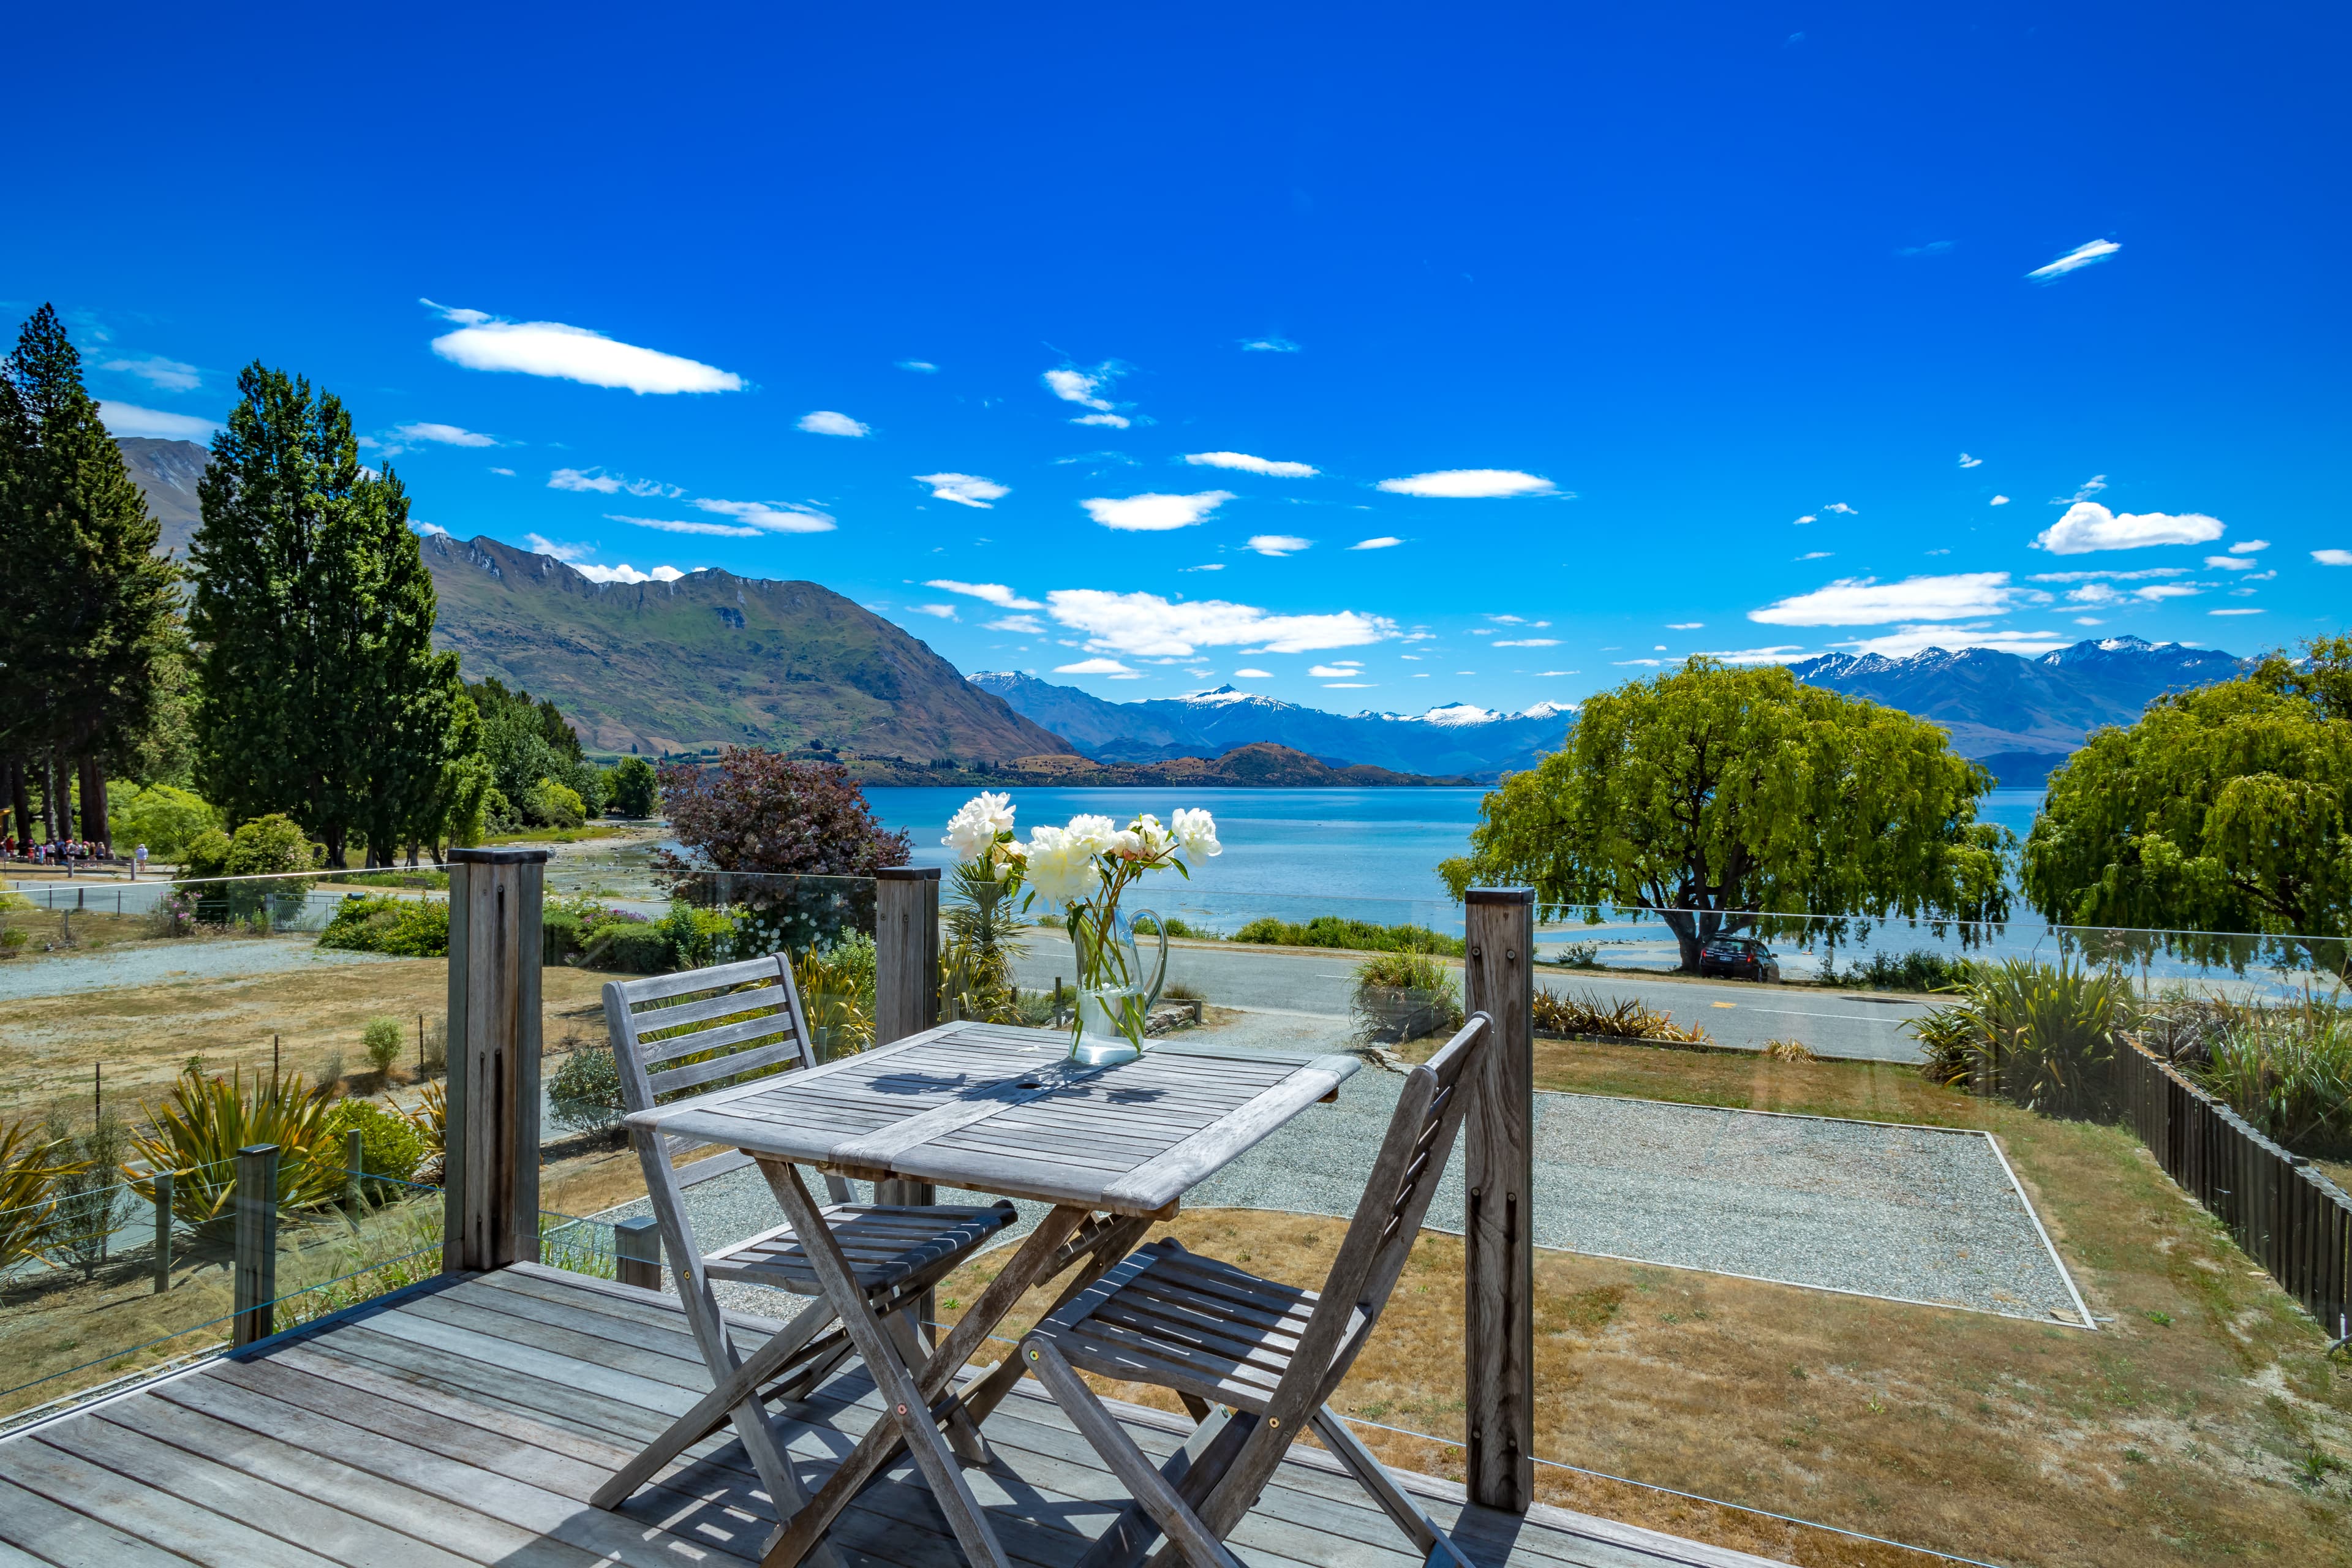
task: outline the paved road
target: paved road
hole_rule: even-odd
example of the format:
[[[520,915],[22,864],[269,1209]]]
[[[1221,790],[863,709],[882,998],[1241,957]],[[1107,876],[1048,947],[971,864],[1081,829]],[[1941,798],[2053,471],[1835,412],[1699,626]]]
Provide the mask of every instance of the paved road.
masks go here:
[[[1696,981],[1598,972],[1540,973],[1538,984],[1559,994],[1594,992],[1605,999],[1630,997],[1668,1014],[1679,1024],[1703,1026],[1720,1045],[1756,1049],[1773,1038],[1797,1038],[1819,1054],[1908,1062],[1922,1059],[1917,1041],[1899,1026],[1927,1010],[1921,1001],[1724,981]],[[1168,979],[1191,986],[1213,1005],[1321,1016],[1332,1020],[1335,1036],[1345,1031],[1355,959],[1348,955],[1308,950],[1296,952],[1181,943],[1171,945]],[[1032,952],[1017,967],[1022,985],[1042,989],[1076,975],[1070,947],[1058,933],[1041,930],[1027,933]]]

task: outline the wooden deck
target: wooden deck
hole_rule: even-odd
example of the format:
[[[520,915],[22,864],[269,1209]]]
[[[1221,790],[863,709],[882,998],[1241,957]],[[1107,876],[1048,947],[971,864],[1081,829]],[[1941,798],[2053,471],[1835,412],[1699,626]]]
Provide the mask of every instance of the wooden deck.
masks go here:
[[[591,1491],[709,1385],[673,1300],[527,1264],[491,1274],[435,1280],[0,1441],[0,1568],[38,1562],[68,1568],[207,1563],[231,1568],[449,1568],[509,1563],[551,1568],[614,1562],[659,1568],[756,1562],[774,1515],[732,1437],[707,1441],[617,1516],[587,1506]],[[1124,1500],[1118,1484],[1049,1401],[1018,1391],[986,1424],[997,1463],[972,1480],[1014,1560],[1025,1568],[1067,1568]],[[1546,1507],[1522,1518],[1464,1508],[1457,1486],[1406,1476],[1480,1568],[1759,1568],[1765,1560]],[[1413,1568],[1389,1521],[1319,1453],[1298,1450],[1232,1542],[1244,1561],[1269,1568]],[[847,1568],[954,1568],[961,1556],[930,1498],[903,1463],[855,1503],[831,1535]],[[874,1418],[871,1385],[855,1371],[828,1384],[792,1428],[791,1448],[812,1491]],[[1121,1405],[1118,1414],[1155,1458],[1174,1451],[1185,1428],[1179,1418]]]

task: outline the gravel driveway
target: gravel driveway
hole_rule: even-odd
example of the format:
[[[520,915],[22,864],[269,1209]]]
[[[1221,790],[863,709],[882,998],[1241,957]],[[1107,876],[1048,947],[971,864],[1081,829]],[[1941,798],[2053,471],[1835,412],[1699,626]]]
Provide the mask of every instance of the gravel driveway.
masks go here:
[[[191,979],[210,980],[286,972],[315,964],[335,965],[398,962],[380,954],[317,949],[315,933],[289,939],[253,938],[190,939],[110,947],[88,953],[21,957],[0,965],[0,1002],[110,989],[121,990]]]
[[[1541,1091],[1536,1097],[1534,1239],[1541,1247],[1903,1300],[1955,1306],[2020,1318],[2082,1323],[2080,1300],[1990,1138],[1981,1133]],[[1231,1206],[1339,1216],[1352,1215],[1402,1084],[1401,1075],[1369,1065],[1343,1084],[1338,1105],[1314,1107],[1185,1196],[1188,1208]],[[707,1250],[781,1222],[756,1170],[739,1171],[688,1189],[688,1202]],[[1189,1037],[1228,1047],[1299,1050],[1333,1049],[1331,1022],[1300,1016],[1250,1015],[1234,1026]],[[1428,1214],[1429,1227],[1458,1233],[1463,1224],[1462,1156],[1458,1146]],[[647,1212],[643,1200],[597,1216],[610,1221]],[[1024,1230],[1045,1209],[1023,1204]],[[991,1201],[942,1191],[942,1202]]]

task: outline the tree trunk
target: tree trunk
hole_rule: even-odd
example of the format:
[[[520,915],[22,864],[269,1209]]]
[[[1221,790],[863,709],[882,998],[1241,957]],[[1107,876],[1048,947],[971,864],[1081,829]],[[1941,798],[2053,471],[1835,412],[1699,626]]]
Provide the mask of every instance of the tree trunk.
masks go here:
[[[96,756],[85,755],[79,763],[81,837],[94,843],[110,845],[110,831],[104,771]]]
[[[1661,917],[1678,940],[1679,971],[1685,973],[1696,973],[1700,942],[1696,920],[1690,913],[1674,910],[1661,911]]]
[[[60,799],[63,778],[55,753],[46,753],[41,763],[43,794],[42,812],[46,840],[52,845],[62,843],[66,809]]]
[[[30,807],[28,784],[22,760],[13,756],[5,759],[5,767],[7,805],[13,815],[13,830],[20,847],[30,845],[33,830],[33,818]]]
[[[334,869],[348,869],[346,829],[339,825],[329,828],[323,837],[326,852],[326,867]]]

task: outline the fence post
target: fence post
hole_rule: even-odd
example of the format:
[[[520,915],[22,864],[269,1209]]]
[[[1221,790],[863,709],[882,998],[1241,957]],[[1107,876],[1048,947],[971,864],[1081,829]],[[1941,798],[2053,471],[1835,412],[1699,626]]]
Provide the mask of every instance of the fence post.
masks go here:
[[[644,1215],[615,1224],[616,1274],[619,1283],[658,1291],[662,1275],[661,1243],[657,1222],[652,1215]]]
[[[877,872],[877,990],[874,1043],[878,1046],[919,1033],[937,1025],[940,976],[939,899],[940,874],[939,868],[884,868]],[[875,1202],[879,1205],[930,1205],[937,1201],[934,1184],[903,1181],[876,1182]],[[933,1292],[925,1291],[915,1314],[919,1334],[928,1345],[931,1337],[928,1325],[936,1321]]]
[[[445,1173],[445,1271],[479,1271],[538,1258],[541,1016],[542,900],[545,848],[459,848],[449,852],[448,1041]]]
[[[344,1200],[347,1209],[355,1213],[361,1204],[362,1192],[362,1180],[363,1170],[363,1135],[359,1128],[346,1130],[344,1141]]]
[[[1535,894],[1530,889],[1471,889],[1465,896],[1465,1009],[1489,1015],[1494,1033],[1476,1060],[1464,1126],[1465,1159],[1465,1362],[1466,1484],[1471,1502],[1522,1513],[1533,1501],[1533,1374],[1532,1246],[1529,1207],[1532,1179],[1532,973]]]
[[[168,1290],[173,1259],[173,1175],[168,1170],[155,1173],[152,1182],[154,1210],[153,1292],[161,1294]]]
[[[278,1146],[259,1143],[237,1150],[235,1195],[233,1346],[242,1348],[273,1332],[276,1298],[275,1258],[277,1235]]]

